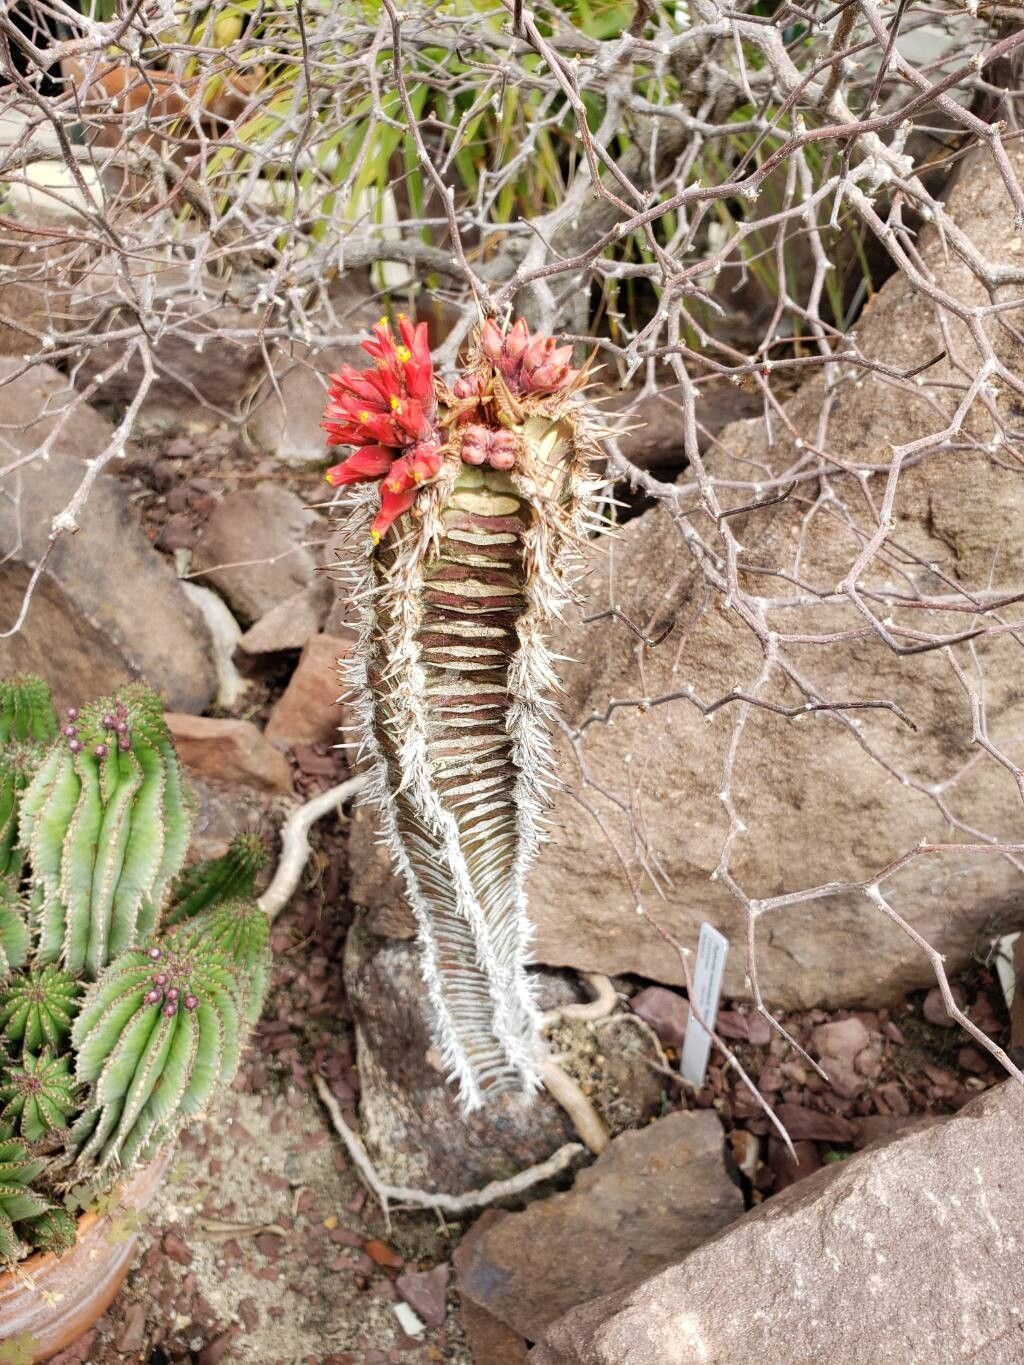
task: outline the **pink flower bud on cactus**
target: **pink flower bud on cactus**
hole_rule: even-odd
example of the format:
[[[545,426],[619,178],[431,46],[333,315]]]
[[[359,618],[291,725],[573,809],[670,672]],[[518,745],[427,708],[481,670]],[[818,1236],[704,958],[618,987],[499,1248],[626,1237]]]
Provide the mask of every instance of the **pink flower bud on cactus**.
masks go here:
[[[551,394],[570,387],[578,380],[579,372],[571,367],[572,346],[558,347],[553,337],[531,336],[524,320],[519,318],[503,338],[494,323],[488,320],[481,332],[481,350],[500,373],[509,389],[518,394]]]
[[[498,364],[502,357],[504,341],[503,335],[492,319],[486,319],[481,334],[481,345],[484,353],[494,364]]]
[[[512,433],[505,428],[493,429],[476,424],[468,427],[464,436],[461,451],[462,460],[471,465],[481,465],[486,463],[497,470],[511,470],[515,464],[515,439]]]

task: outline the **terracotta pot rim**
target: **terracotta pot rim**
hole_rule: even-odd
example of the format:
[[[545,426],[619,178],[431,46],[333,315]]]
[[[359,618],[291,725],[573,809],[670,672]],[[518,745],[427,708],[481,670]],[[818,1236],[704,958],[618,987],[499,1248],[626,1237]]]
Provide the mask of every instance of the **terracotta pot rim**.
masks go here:
[[[0,1272],[0,1290],[9,1282],[22,1279],[24,1275],[38,1274],[63,1258],[55,1253],[36,1251],[16,1263],[16,1270]],[[92,1211],[87,1211],[76,1219],[76,1246],[99,1221],[102,1216]],[[70,1246],[65,1254],[70,1254],[75,1248]]]
[[[37,1275],[46,1271],[73,1253],[89,1232],[101,1221],[112,1216],[88,1210],[76,1218],[76,1243],[61,1255],[51,1252],[34,1251],[27,1257],[15,1263],[15,1269],[0,1272],[0,1291],[13,1282],[23,1282],[26,1275]],[[174,1147],[170,1146],[151,1161],[127,1174],[111,1188],[121,1191],[122,1196],[135,1182],[141,1183],[144,1176],[154,1172],[157,1185],[168,1167]],[[152,1196],[151,1192],[138,1198],[130,1198],[124,1201],[123,1208],[140,1210],[150,1202]],[[123,1207],[120,1201],[117,1208]]]

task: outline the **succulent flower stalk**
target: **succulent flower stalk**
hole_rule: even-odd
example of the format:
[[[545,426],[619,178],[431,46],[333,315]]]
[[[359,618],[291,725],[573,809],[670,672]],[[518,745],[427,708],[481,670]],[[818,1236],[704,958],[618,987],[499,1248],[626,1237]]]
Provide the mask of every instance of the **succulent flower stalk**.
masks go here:
[[[506,333],[486,322],[462,376],[451,390],[431,375],[433,399],[427,389],[426,329],[400,319],[398,339],[383,322],[365,348],[378,362],[375,372],[342,371],[333,379],[325,423],[329,441],[359,445],[355,455],[327,473],[332,485],[361,484],[343,508],[355,542],[349,562],[350,594],[363,613],[361,641],[349,671],[360,715],[364,756],[373,769],[383,829],[415,914],[439,1048],[467,1111],[502,1091],[535,1088],[538,1020],[526,968],[530,934],[523,883],[536,851],[551,769],[547,719],[557,676],[544,640],[545,629],[570,596],[573,567],[593,519],[600,433],[582,396],[585,375],[571,367],[571,349],[531,335],[522,321]],[[385,430],[375,409],[363,423],[357,399],[371,391],[403,405],[415,396],[415,424]],[[390,468],[382,477],[379,450],[389,452]]]
[[[37,958],[40,963],[59,962],[72,972],[94,980],[118,953],[145,939],[155,928],[162,901],[185,858],[192,823],[190,798],[157,696],[148,689],[135,684],[118,697],[105,698],[69,715],[58,742],[50,749],[21,799],[20,842],[29,852],[33,877],[32,914],[39,935]]]

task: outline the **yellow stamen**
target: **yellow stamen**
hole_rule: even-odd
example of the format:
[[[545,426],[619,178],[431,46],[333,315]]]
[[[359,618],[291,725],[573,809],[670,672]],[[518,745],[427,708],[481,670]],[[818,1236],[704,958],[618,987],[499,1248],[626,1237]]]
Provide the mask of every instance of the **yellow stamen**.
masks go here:
[[[407,347],[403,346],[399,346],[396,350],[396,358],[402,363],[408,363],[411,358],[411,353]]]
[[[358,414],[358,419],[361,423],[365,423],[369,421],[371,417],[370,411],[364,410]]]
[[[379,320],[377,326],[385,329],[389,329],[389,323],[386,317],[382,316]]]
[[[381,538],[381,533],[375,529],[371,529],[370,536],[371,541],[374,545],[378,544]]]
[[[401,402],[396,396],[391,396],[390,403],[391,409],[395,412],[401,412]]]

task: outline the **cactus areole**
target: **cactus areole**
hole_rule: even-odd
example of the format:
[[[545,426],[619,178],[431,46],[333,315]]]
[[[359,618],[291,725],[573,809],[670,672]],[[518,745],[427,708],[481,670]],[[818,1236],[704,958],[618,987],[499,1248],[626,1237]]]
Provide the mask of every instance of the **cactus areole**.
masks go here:
[[[536,851],[551,769],[547,718],[557,678],[544,639],[546,627],[570,596],[573,571],[594,515],[600,431],[582,395],[587,373],[571,366],[572,348],[531,334],[521,319],[504,333],[493,321],[484,322],[460,378],[450,388],[433,373],[426,327],[399,317],[397,337],[383,320],[363,346],[376,363],[365,371],[344,367],[332,379],[324,422],[330,444],[355,446],[354,454],[326,474],[332,486],[357,485],[341,509],[352,537],[341,567],[363,620],[360,646],[345,669],[357,701],[363,756],[372,769],[383,830],[416,917],[438,1048],[468,1113],[499,1092],[535,1089],[538,1020],[526,967],[530,935],[523,882]]]

